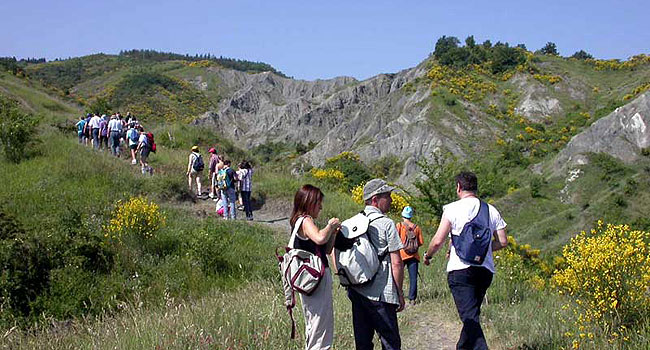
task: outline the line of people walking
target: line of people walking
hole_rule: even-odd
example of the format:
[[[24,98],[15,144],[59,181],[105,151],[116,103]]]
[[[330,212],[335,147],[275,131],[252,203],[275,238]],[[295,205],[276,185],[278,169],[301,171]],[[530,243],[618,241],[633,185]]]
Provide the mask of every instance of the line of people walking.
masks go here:
[[[415,212],[411,206],[402,209],[402,221],[396,225],[386,214],[392,204],[391,193],[395,188],[380,179],[373,179],[366,184],[363,190],[365,205],[361,214],[369,219],[365,223],[367,229],[353,218],[342,222],[336,217],[330,218],[325,228],[319,229],[315,222],[321,212],[324,195],[320,189],[311,185],[305,185],[296,192],[290,223],[292,231],[287,254],[294,249],[308,252],[322,258],[323,272],[316,288],[309,293],[302,293],[294,286],[312,276],[299,275],[288,283],[300,296],[305,323],[305,349],[330,349],[333,343],[334,327],[331,267],[340,278],[348,272],[350,261],[336,261],[338,251],[364,245],[360,235],[351,233],[364,230],[376,256],[370,257],[380,261],[372,279],[361,284],[351,284],[346,287],[352,310],[352,320],[356,349],[374,349],[373,338],[378,335],[383,349],[401,349],[402,345],[397,316],[405,308],[406,302],[403,290],[404,266],[408,268],[410,284],[407,297],[410,304],[415,304],[417,297],[417,285],[418,267],[421,260],[418,250],[424,243],[420,227],[413,222]],[[446,270],[449,287],[463,325],[456,349],[488,349],[480,323],[480,307],[495,271],[492,253],[507,246],[506,225],[498,210],[478,198],[478,180],[472,172],[462,172],[454,178],[458,200],[444,206],[440,223],[422,258],[427,267],[431,259],[451,237]],[[468,234],[475,236],[481,233],[481,241],[476,237],[472,243],[461,242]],[[356,237],[347,247],[342,243],[351,237]],[[483,245],[477,254],[477,242]],[[288,266],[281,258],[281,268]],[[477,233],[476,228],[482,228],[483,232]],[[286,297],[287,282],[284,276]]]
[[[209,190],[206,198],[203,191],[202,184],[202,175],[205,168],[205,164],[199,147],[195,145],[191,149],[188,159],[186,175],[188,180],[188,187],[190,192],[193,192],[195,182],[196,186],[196,198],[205,199],[209,198],[216,202],[216,206],[215,211],[229,221],[237,219],[237,209],[243,210],[246,216],[246,220],[253,220],[251,200],[252,183],[252,179],[254,171],[250,161],[245,160],[239,163],[237,171],[231,167],[231,160],[225,158],[217,154],[217,150],[213,147],[208,150],[210,156],[208,165],[209,173]]]
[[[141,173],[146,174],[153,175],[153,168],[148,165],[148,158],[151,152],[155,150],[155,144],[153,140],[153,134],[145,132],[144,126],[128,111],[126,119],[118,112],[108,117],[105,113],[101,117],[97,114],[88,113],[86,116],[81,116],[79,120],[75,125],[77,130],[79,144],[91,147],[96,150],[109,150],[115,157],[120,157],[123,152],[123,148],[126,147],[130,150],[131,162],[132,165],[138,165],[138,155],[141,168]]]

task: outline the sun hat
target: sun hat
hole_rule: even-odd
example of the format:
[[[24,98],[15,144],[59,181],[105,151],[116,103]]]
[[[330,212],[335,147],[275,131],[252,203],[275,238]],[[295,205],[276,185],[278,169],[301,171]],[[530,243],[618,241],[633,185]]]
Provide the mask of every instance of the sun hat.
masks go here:
[[[211,153],[216,154],[216,149],[214,148],[210,148],[208,152]]]
[[[386,181],[376,178],[378,179],[373,179],[368,182],[364,187],[363,192],[363,200],[366,201],[370,199],[374,196],[379,194],[392,192],[395,188],[387,184]]]
[[[404,218],[411,219],[414,211],[412,207],[408,206],[407,206],[403,208],[401,215]]]
[[[190,149],[194,152],[199,152],[199,147],[195,145],[196,146],[194,146]]]

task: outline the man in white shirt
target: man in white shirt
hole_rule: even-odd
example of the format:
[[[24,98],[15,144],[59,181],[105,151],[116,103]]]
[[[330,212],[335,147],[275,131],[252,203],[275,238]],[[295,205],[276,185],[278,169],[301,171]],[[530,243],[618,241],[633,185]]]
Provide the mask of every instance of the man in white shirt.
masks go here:
[[[101,118],[96,114],[90,119],[89,123],[89,127],[91,128],[92,141],[94,149],[99,149],[99,133]]]
[[[480,325],[480,308],[486,292],[491,283],[495,270],[492,252],[507,247],[506,224],[499,212],[491,205],[487,204],[483,207],[488,209],[489,217],[488,224],[494,238],[488,246],[487,252],[481,264],[461,260],[452,242],[447,268],[448,276],[448,283],[456,305],[463,327],[457,345],[457,349],[488,349],[484,334]],[[477,197],[478,182],[475,174],[468,172],[462,172],[455,177],[456,182],[458,201],[443,206],[443,213],[440,224],[424,256],[424,265],[429,265],[431,256],[437,252],[451,235],[459,236],[465,225],[477,216],[481,207],[481,202]]]
[[[121,123],[114,114],[110,120],[108,124],[109,137],[111,144],[110,146],[112,154],[119,157],[120,153],[120,136],[122,132],[123,128]]]

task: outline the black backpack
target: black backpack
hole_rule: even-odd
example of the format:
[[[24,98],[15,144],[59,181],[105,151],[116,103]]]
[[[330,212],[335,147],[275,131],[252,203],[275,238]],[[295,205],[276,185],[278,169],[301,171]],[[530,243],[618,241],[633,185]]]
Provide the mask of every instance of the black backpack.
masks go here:
[[[457,254],[461,261],[471,265],[481,265],[484,261],[492,241],[492,232],[490,228],[489,208],[486,202],[480,201],[480,206],[477,215],[470,221],[464,225],[460,235],[451,235],[453,245]]]
[[[193,164],[193,169],[198,172],[201,171],[203,171],[205,166],[201,155],[199,154],[195,156],[197,157],[196,158]]]

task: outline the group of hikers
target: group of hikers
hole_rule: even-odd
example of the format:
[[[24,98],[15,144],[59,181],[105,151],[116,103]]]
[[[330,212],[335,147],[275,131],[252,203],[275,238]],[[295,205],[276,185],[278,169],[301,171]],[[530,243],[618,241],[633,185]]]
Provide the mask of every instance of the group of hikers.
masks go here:
[[[126,146],[130,150],[131,162],[132,165],[138,165],[138,155],[142,173],[153,175],[153,168],[149,166],[148,161],[149,154],[155,151],[155,144],[153,140],[153,134],[149,133],[145,133],[144,127],[129,111],[125,118],[118,112],[108,117],[105,113],[101,117],[97,114],[89,113],[85,116],[81,116],[76,125],[79,143],[93,148],[97,150],[109,150],[115,157],[120,157],[123,147]]]
[[[250,162],[245,160],[240,162],[236,171],[231,166],[231,160],[227,159],[217,154],[217,150],[214,147],[207,150],[210,155],[208,166],[209,172],[209,189],[208,198],[212,198],[217,203],[216,208],[217,215],[222,215],[224,219],[235,220],[237,217],[237,209],[240,208],[245,212],[246,220],[253,220],[253,216],[251,202],[253,168]],[[204,162],[198,146],[192,146],[190,156],[189,154],[186,175],[188,179],[189,192],[193,192],[193,182],[196,182],[196,195],[199,199],[203,197],[201,177],[205,168]]]
[[[376,332],[384,349],[401,349],[401,343],[397,313],[405,309],[406,299],[403,292],[404,266],[408,268],[410,283],[407,298],[410,304],[416,303],[418,266],[422,260],[428,267],[432,256],[443,247],[447,239],[451,238],[446,269],[448,284],[463,325],[456,349],[487,349],[487,344],[479,320],[481,305],[495,271],[492,252],[507,247],[506,224],[497,209],[477,198],[478,180],[472,172],[461,172],[454,178],[458,200],[444,206],[439,226],[421,259],[418,249],[424,243],[420,227],[413,222],[414,210],[410,207],[402,208],[402,221],[396,225],[386,214],[392,205],[391,192],[395,189],[381,179],[373,179],[364,186],[363,193],[365,207],[361,213],[343,222],[336,218],[330,218],[326,226],[320,229],[315,222],[321,212],[324,195],[318,187],[304,184],[295,194],[293,210],[290,220],[292,231],[286,255],[278,256],[285,286],[286,304],[290,313],[295,302],[293,292],[300,294],[305,322],[305,349],[331,349],[333,341],[334,327],[331,266],[347,291],[352,308],[352,320],[356,349],[373,349],[373,339]],[[375,271],[367,272],[373,261],[378,261]]]

